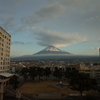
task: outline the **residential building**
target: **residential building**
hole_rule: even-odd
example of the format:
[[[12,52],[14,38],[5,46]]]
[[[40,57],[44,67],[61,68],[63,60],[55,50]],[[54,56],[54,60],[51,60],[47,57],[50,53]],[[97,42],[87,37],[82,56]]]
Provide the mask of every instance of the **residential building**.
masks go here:
[[[0,28],[0,73],[2,73],[9,72],[10,64],[10,49],[11,39],[11,35],[6,32],[1,26]]]
[[[91,64],[87,66],[88,65],[84,66],[80,66],[79,71],[81,73],[89,74],[91,78],[93,78],[100,79],[100,65],[98,63],[95,63]]]

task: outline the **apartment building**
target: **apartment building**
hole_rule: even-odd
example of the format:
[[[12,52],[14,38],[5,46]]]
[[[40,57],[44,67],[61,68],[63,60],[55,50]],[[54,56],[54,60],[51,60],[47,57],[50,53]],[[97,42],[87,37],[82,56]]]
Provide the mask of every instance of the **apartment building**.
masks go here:
[[[93,64],[90,66],[83,66],[82,68],[82,65],[79,69],[79,72],[82,73],[89,74],[91,78],[93,78],[100,79],[100,65],[93,65]]]
[[[91,78],[100,79],[100,65],[97,63],[86,63],[80,62],[82,63],[71,65],[71,66],[77,69],[77,71],[78,69],[80,73],[82,73],[89,74]]]
[[[1,26],[0,28],[0,73],[2,73],[9,72],[10,64],[10,49],[11,39],[11,35],[6,32]]]

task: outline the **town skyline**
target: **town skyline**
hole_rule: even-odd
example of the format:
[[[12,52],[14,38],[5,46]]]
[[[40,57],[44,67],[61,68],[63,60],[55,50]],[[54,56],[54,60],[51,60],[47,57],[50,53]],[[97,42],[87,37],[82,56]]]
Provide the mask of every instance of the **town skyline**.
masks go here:
[[[41,50],[50,45],[54,46],[62,50],[78,55],[98,55],[98,49],[100,46],[100,38],[99,40],[100,34],[100,27],[100,16],[99,12],[100,6],[99,7],[100,1],[98,0],[70,0],[20,0],[8,0],[10,1],[5,0],[1,0],[0,3],[0,26],[6,30],[11,36],[11,57],[34,54],[35,53]]]

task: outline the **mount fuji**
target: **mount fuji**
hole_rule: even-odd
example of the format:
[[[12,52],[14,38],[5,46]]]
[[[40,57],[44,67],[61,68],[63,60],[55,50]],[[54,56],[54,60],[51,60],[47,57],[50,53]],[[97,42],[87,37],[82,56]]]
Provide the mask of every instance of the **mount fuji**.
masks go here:
[[[44,49],[34,54],[30,55],[25,55],[17,57],[12,57],[11,60],[44,60],[42,59],[47,60],[45,59],[50,60],[63,60],[61,59],[65,60],[67,59],[68,60],[76,60],[85,61],[83,60],[90,61],[98,61],[98,56],[94,56],[82,55],[75,55],[70,53],[63,50],[61,50],[53,46],[49,46]]]
[[[64,54],[72,54],[63,50],[61,50],[53,46],[49,46],[44,49],[32,55],[54,55],[54,54],[58,55],[61,54],[59,55]]]

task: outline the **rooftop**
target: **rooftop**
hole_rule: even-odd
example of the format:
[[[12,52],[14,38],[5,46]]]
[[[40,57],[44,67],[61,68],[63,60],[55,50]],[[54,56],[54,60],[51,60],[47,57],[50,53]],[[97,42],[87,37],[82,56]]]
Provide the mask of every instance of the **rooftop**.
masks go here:
[[[13,74],[9,73],[0,73],[0,76],[9,77],[13,76]]]

